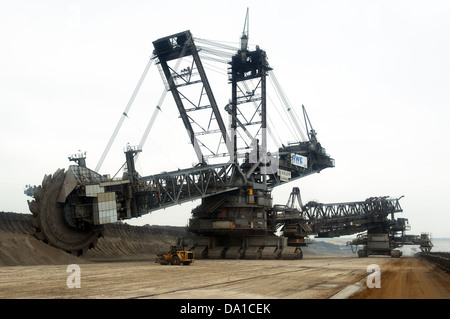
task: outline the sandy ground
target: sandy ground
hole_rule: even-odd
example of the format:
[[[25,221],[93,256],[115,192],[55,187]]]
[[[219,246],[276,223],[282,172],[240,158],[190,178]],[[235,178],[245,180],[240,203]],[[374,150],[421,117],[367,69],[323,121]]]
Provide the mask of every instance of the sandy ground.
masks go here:
[[[381,288],[376,288],[368,289],[366,285],[367,281],[363,281],[363,289],[358,293],[350,297],[356,299],[450,299],[450,274],[443,271],[436,266],[420,258],[408,257],[403,257],[399,259],[391,259],[381,270]]]
[[[426,261],[416,257],[403,257],[397,260],[386,257],[359,258],[348,256],[321,256],[319,257],[306,257],[302,260],[293,261],[263,260],[198,260],[189,266],[158,265],[151,260],[146,261],[95,263],[79,264],[79,280],[80,288],[68,288],[76,283],[67,264],[57,265],[11,266],[0,267],[0,298],[122,298],[179,299],[281,299],[328,299],[350,287],[359,287],[360,291],[352,296],[346,294],[340,298],[413,299],[450,299],[450,276]],[[381,269],[381,288],[366,288],[367,266],[371,264],[377,264]]]
[[[303,260],[197,260],[189,266],[158,265],[154,261],[155,254],[173,243],[180,233],[179,229],[116,225],[109,227],[95,249],[82,258],[75,257],[43,243],[33,237],[28,217],[0,214],[0,298],[47,298],[123,299],[127,298],[148,299],[324,299],[332,298],[381,299],[450,299],[450,275],[427,261],[417,257],[402,257],[398,259],[381,256],[358,258],[353,255],[319,255],[305,251]],[[366,283],[368,274],[367,267],[374,263],[381,269],[380,278],[381,288],[367,288]],[[67,267],[74,264],[79,266],[79,271],[73,272]],[[80,286],[71,288],[79,282]]]
[[[67,271],[67,265],[12,266],[14,267],[0,267],[0,298],[178,298],[213,298],[238,299],[255,298],[328,298],[348,285],[360,280],[366,275],[365,270],[367,263],[373,261],[349,257],[339,257],[331,258],[317,257],[300,261],[240,260],[198,260],[189,266],[159,265],[150,260],[137,262],[94,263],[80,264],[80,288],[67,288],[67,278],[72,274]],[[377,260],[384,264],[387,260]]]

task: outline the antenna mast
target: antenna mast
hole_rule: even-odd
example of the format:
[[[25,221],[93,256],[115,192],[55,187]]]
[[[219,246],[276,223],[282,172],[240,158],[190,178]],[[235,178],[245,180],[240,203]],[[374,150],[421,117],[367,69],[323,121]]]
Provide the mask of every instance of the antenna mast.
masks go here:
[[[249,35],[249,8],[247,8],[246,16],[244,24],[244,26],[241,38],[241,50],[243,51],[247,51]]]

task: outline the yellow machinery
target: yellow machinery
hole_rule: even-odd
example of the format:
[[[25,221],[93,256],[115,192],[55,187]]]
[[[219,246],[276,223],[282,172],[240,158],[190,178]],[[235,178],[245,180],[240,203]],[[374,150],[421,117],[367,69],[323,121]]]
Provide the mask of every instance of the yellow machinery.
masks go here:
[[[167,253],[162,253],[157,255],[156,258],[155,262],[159,263],[162,265],[172,264],[173,265],[181,265],[179,264],[188,265],[195,261],[194,257],[194,253],[191,251],[184,250],[184,247],[180,245],[172,245],[169,252]]]

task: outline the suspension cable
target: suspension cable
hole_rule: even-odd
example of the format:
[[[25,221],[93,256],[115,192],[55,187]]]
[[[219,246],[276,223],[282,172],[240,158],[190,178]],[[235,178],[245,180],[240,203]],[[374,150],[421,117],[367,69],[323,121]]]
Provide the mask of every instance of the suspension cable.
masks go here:
[[[150,132],[151,128],[152,128],[158,114],[164,101],[168,91],[166,87],[162,93],[159,100],[157,105],[155,108],[151,118],[141,139],[139,145],[139,147],[141,150],[146,141]],[[181,51],[175,66],[173,70],[176,72],[178,69],[180,65],[182,59],[185,55],[187,48],[187,42],[183,47],[182,51]],[[135,163],[138,158],[139,153],[138,152],[135,156]]]
[[[294,109],[293,109],[286,96],[273,71],[269,71],[270,77],[273,82],[274,85],[281,98],[286,109],[290,115],[289,117],[293,122],[298,132],[304,141],[308,140],[307,139],[301,127],[298,119]]]
[[[100,169],[118,133],[126,117],[128,117],[128,113],[133,103],[148,72],[153,62],[153,57],[150,58],[138,82],[136,87],[131,96],[125,109],[120,118],[119,122],[118,122],[114,131],[95,169],[97,173]]]

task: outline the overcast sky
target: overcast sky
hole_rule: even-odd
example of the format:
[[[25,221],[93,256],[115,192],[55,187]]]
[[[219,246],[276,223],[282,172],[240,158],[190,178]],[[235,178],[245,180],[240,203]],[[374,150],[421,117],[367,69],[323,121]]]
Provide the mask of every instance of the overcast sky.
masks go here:
[[[450,1],[184,1],[14,1],[2,0],[0,4],[0,188],[0,210],[27,213],[28,208],[23,190],[26,184],[40,184],[44,175],[69,166],[67,156],[80,150],[87,151],[87,167],[95,167],[152,53],[152,40],[189,29],[195,37],[237,43],[243,28],[246,8],[250,7],[250,42],[266,50],[270,63],[292,105],[299,108],[304,104],[321,143],[336,162],[336,167],[277,188],[272,192],[274,203],[285,204],[293,186],[300,187],[303,201],[340,202],[363,200],[373,196],[405,197],[400,201],[405,212],[396,216],[409,218],[412,235],[430,231],[434,237],[450,237],[449,188],[450,175],[447,161],[450,157],[449,142],[450,97]],[[168,94],[163,110],[151,132],[137,167],[143,176],[189,166],[196,160],[171,98]],[[152,66],[127,120],[100,171],[114,175],[124,161],[123,148],[127,143],[138,144],[164,87],[156,67]],[[196,202],[161,211],[136,219],[134,223],[185,225]],[[229,83],[212,81],[212,88],[222,106],[230,96]]]

